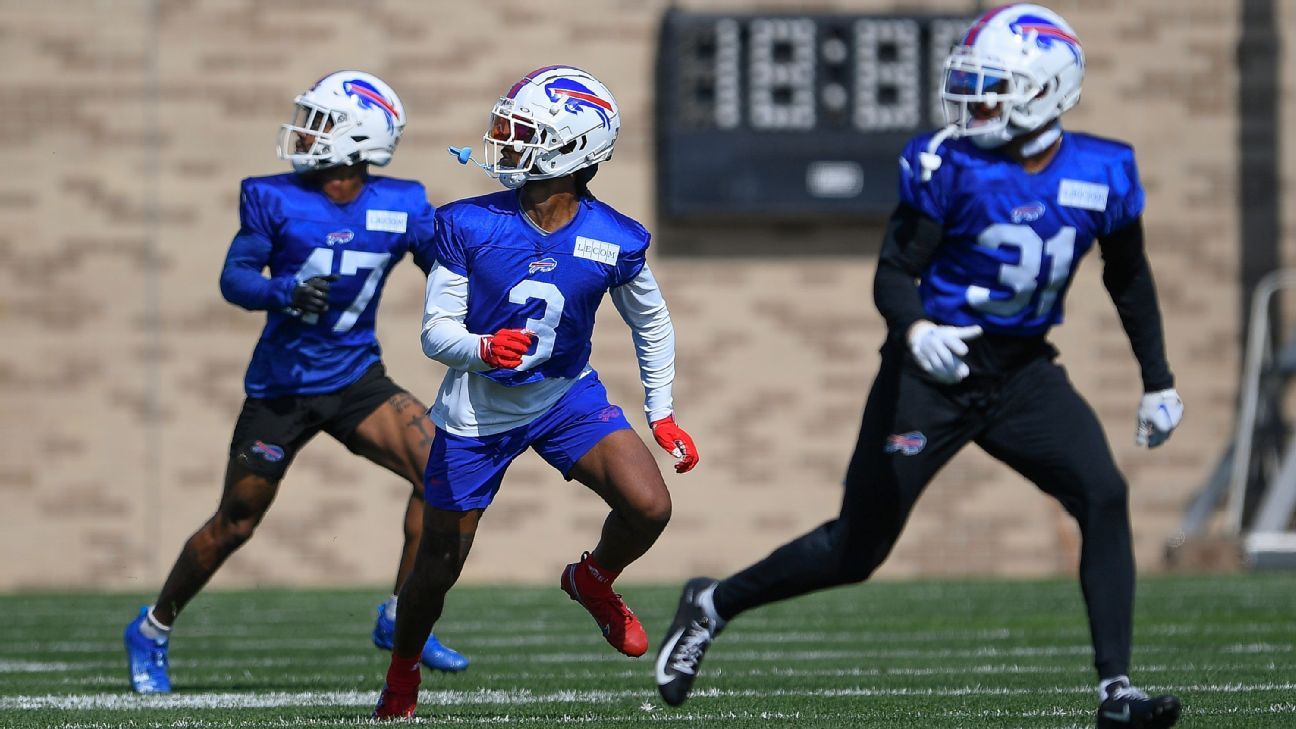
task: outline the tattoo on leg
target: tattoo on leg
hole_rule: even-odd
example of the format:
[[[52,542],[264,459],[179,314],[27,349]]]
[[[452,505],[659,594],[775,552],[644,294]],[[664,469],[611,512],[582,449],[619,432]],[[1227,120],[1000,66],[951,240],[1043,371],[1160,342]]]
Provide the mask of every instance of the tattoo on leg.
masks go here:
[[[407,427],[417,430],[420,437],[419,448],[430,448],[434,437],[434,430],[427,416],[426,409],[414,396],[407,392],[401,392],[392,396],[388,402],[395,408],[397,412],[403,414],[408,410],[414,411],[407,422]]]
[[[420,447],[430,448],[434,438],[434,431],[430,426],[428,419],[425,415],[416,415],[409,421],[408,426],[418,431],[420,436]]]
[[[422,409],[422,404],[408,392],[399,392],[391,397],[388,402],[399,412],[403,412],[407,408],[412,407]]]

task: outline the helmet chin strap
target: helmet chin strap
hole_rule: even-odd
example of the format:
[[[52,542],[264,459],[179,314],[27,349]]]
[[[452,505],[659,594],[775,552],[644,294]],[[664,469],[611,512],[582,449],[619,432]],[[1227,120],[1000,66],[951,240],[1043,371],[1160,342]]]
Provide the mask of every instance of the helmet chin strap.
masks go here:
[[[973,135],[969,135],[974,144],[980,149],[987,150],[998,148],[1011,141],[1015,136],[1009,127],[1005,127],[994,132]]]
[[[1023,157],[1032,157],[1041,153],[1055,143],[1062,133],[1062,129],[1059,120],[1054,119],[1047,127],[1035,137],[1025,142],[1022,146],[1021,153]]]
[[[924,183],[930,180],[933,174],[941,165],[942,159],[936,151],[946,139],[964,136],[958,124],[950,124],[939,130],[930,140],[925,151],[918,156],[921,168],[920,179]],[[1054,119],[1035,137],[1023,144],[1021,154],[1025,157],[1032,157],[1048,149],[1063,134],[1059,119]],[[1031,130],[1018,130],[1010,125],[1009,127],[991,134],[968,135],[980,149],[994,149]]]
[[[517,189],[525,185],[528,179],[528,174],[521,172],[513,172],[498,175],[498,179],[502,185],[508,189]]]
[[[942,159],[937,153],[937,149],[947,138],[959,136],[961,130],[957,124],[949,124],[938,131],[931,139],[925,151],[919,154],[919,161],[921,168],[920,181],[925,182],[930,181],[932,175],[941,165]]]
[[[517,189],[523,186],[528,180],[528,174],[524,172],[517,172],[505,173],[496,175],[490,166],[476,160],[471,160],[472,152],[471,147],[456,147],[450,146],[447,151],[462,165],[467,165],[470,161],[482,169],[489,175],[496,177],[503,186],[509,189]]]

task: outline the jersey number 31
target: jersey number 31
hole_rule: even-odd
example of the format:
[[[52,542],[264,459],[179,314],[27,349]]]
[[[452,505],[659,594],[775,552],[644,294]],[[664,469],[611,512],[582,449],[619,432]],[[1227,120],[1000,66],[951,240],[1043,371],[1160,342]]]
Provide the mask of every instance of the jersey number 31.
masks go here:
[[[1053,308],[1058,294],[1070,275],[1075,249],[1076,229],[1066,225],[1045,242],[1030,226],[1002,223],[989,226],[978,237],[978,245],[987,249],[1014,248],[1020,252],[1019,262],[1001,264],[998,273],[998,283],[1010,292],[1009,298],[1003,298],[1003,293],[985,287],[973,285],[967,288],[966,296],[969,306],[995,316],[1012,317],[1019,315],[1030,303],[1038,287],[1042,290],[1033,317],[1047,316]],[[1049,262],[1047,280],[1040,282],[1046,257]]]

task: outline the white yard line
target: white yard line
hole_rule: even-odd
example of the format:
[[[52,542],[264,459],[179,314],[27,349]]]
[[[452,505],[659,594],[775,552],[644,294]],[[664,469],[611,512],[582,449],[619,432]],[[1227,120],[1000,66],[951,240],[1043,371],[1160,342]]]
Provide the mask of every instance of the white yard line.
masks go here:
[[[218,692],[153,696],[135,696],[123,692],[68,695],[25,695],[0,697],[0,710],[58,709],[63,710],[222,709],[346,706],[369,706],[376,700],[375,689],[363,691],[307,692]],[[859,687],[824,689],[745,689],[739,690],[703,689],[693,693],[693,698],[772,698],[945,697],[1091,694],[1093,687],[1087,684],[1046,688],[1018,688],[975,686],[951,688],[881,688]],[[610,701],[641,700],[646,711],[654,711],[655,692],[646,688],[641,690],[568,690],[539,693],[527,690],[423,691],[420,696],[421,707],[474,706],[512,706],[554,704],[602,704]],[[1296,691],[1296,682],[1247,684],[1243,683],[1175,686],[1182,693],[1242,694],[1273,691],[1286,692]]]

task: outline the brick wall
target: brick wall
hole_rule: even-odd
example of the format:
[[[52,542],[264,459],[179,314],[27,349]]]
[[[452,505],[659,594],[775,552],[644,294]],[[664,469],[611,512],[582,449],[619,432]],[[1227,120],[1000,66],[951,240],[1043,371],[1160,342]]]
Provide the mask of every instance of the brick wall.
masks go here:
[[[272,144],[295,94],[328,70],[353,66],[380,74],[402,94],[411,122],[389,174],[424,180],[434,203],[496,189],[494,182],[450,162],[444,148],[476,140],[492,101],[525,70],[559,61],[591,69],[616,93],[625,118],[616,158],[596,180],[600,198],[652,225],[652,70],[656,25],[665,0],[535,3],[375,3],[170,0],[164,3],[0,0],[0,62],[9,71],[0,90],[0,137],[7,141],[10,173],[0,183],[0,507],[0,587],[103,586],[153,592],[186,537],[217,503],[230,431],[241,403],[241,377],[262,319],[224,303],[215,284],[226,246],[237,225],[237,182],[243,176],[280,171]],[[1056,5],[1077,28],[1090,60],[1084,100],[1066,119],[1070,127],[1128,139],[1139,151],[1148,198],[1147,226],[1187,419],[1170,446],[1151,454],[1132,447],[1138,373],[1101,284],[1096,256],[1082,268],[1069,300],[1067,324],[1053,336],[1074,379],[1106,424],[1119,462],[1130,480],[1139,563],[1154,570],[1186,500],[1204,478],[1230,433],[1237,361],[1235,72],[1236,0],[1073,0]],[[871,303],[872,259],[862,255],[815,258],[653,259],[678,327],[678,415],[698,441],[705,462],[695,474],[669,477],[676,518],[658,546],[631,572],[636,580],[733,570],[835,513],[844,469],[884,328]],[[406,485],[324,437],[299,457],[259,535],[219,573],[217,585],[386,583],[394,569]],[[1056,505],[1007,469],[971,449],[948,466],[929,490],[883,575],[1074,572],[1076,530]],[[605,507],[527,454],[519,460],[484,522],[464,579],[546,581],[595,540]],[[423,284],[415,266],[405,265],[392,276],[378,327],[392,376],[425,399],[432,396],[443,372],[420,354],[416,340]],[[641,399],[629,336],[610,306],[604,308],[593,357],[615,399],[634,413]],[[822,2],[837,10],[967,12],[970,2]],[[687,7],[790,10],[799,3],[688,0]],[[1284,174],[1296,172],[1288,148]]]

